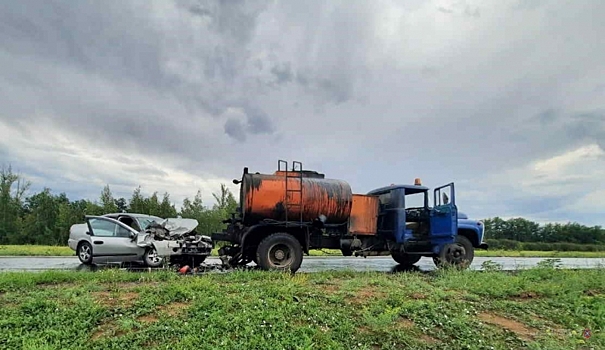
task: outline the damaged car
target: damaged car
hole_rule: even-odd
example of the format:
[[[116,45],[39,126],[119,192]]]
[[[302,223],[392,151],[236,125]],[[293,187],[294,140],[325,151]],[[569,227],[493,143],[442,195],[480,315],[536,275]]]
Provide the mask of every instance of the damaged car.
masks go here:
[[[198,266],[210,255],[213,247],[212,240],[207,236],[198,234],[195,230],[198,225],[198,221],[194,219],[172,218],[167,219],[141,214],[122,213],[118,214],[108,214],[100,216],[86,216],[86,223],[72,225],[68,241],[69,247],[74,250],[82,264],[90,265],[94,264],[135,262],[142,263],[148,267],[159,267],[165,264]]]

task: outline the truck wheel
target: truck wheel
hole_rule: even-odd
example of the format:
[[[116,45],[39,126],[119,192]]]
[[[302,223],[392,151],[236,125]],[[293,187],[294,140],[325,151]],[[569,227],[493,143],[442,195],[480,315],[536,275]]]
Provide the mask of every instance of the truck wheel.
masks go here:
[[[433,261],[437,267],[447,267],[449,266],[464,269],[468,268],[474,259],[474,249],[472,244],[466,236],[457,235],[455,243],[445,245],[438,257],[433,257]]]
[[[78,257],[82,264],[87,265],[91,265],[93,260],[92,247],[89,242],[81,242],[77,247],[77,253]]]
[[[295,273],[299,268],[302,262],[303,256],[302,248],[299,241],[291,235],[286,233],[274,233],[262,240],[257,249],[256,260],[259,266],[264,270],[288,270]]]
[[[399,264],[403,265],[404,266],[411,266],[418,262],[421,258],[423,256],[416,254],[408,254],[398,251],[392,251],[391,254],[392,258]]]

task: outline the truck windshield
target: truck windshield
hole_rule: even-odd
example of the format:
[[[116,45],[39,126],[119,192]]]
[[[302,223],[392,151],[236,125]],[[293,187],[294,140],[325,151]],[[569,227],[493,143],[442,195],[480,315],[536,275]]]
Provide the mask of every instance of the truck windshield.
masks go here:
[[[425,194],[426,193],[423,192],[414,194],[406,195],[405,198],[405,208],[420,208],[424,207],[425,203]]]

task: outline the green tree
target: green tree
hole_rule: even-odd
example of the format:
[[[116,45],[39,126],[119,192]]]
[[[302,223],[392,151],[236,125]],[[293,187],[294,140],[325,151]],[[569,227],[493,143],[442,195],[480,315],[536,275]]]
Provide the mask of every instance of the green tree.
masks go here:
[[[20,240],[20,244],[34,243],[32,244],[55,244],[59,243],[57,237],[55,237],[55,231],[59,214],[59,207],[57,199],[51,193],[50,188],[44,188],[42,192],[36,194],[26,199],[25,208],[25,216],[23,222],[23,234]]]
[[[100,199],[102,208],[103,208],[103,213],[114,213],[118,211],[118,209],[111,191],[109,185],[106,185],[103,189],[101,193]]]
[[[139,185],[134,191],[132,196],[130,200],[129,207],[130,212],[137,213],[146,213],[148,212],[147,208],[147,204],[145,198],[141,193],[141,188]]]
[[[177,211],[174,205],[171,204],[170,200],[170,196],[166,191],[163,196],[162,203],[161,201],[159,209],[160,215],[157,215],[163,218],[172,218],[177,216]]]
[[[118,213],[119,212],[128,212],[128,204],[125,198],[121,197],[122,198],[116,199],[114,201],[115,205],[116,205]]]
[[[12,173],[12,168],[9,164],[8,168],[3,166],[0,172],[0,244],[6,244],[17,237],[21,236],[22,216],[22,201],[24,194],[29,188],[31,184],[29,181],[23,181],[18,174]]]
[[[198,190],[196,195],[192,203],[189,198],[185,198],[181,207],[180,215],[184,218],[194,218],[199,220],[205,208],[202,203],[202,198],[201,191]]]
[[[146,199],[146,206],[147,212],[145,213],[151,215],[156,216],[160,216],[161,212],[159,200],[157,193],[158,192],[154,192],[150,197]]]

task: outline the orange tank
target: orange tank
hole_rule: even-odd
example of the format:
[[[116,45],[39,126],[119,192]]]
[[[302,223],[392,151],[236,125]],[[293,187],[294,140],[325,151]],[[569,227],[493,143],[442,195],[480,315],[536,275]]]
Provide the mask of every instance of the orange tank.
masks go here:
[[[288,221],[300,221],[302,212],[302,220],[308,222],[315,220],[322,215],[326,217],[325,224],[335,224],[346,223],[350,215],[352,204],[352,191],[350,185],[344,181],[332,179],[325,179],[323,174],[312,171],[302,171],[302,178],[300,172],[288,171],[288,178],[285,171],[277,171],[273,175],[244,173],[241,184],[240,197],[243,223],[248,226],[262,220],[267,219],[286,221],[286,209]]]
[[[379,204],[379,200],[378,196],[355,194],[353,194],[352,206],[349,223],[349,233],[355,235],[376,235],[377,223]]]

